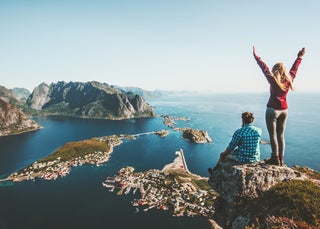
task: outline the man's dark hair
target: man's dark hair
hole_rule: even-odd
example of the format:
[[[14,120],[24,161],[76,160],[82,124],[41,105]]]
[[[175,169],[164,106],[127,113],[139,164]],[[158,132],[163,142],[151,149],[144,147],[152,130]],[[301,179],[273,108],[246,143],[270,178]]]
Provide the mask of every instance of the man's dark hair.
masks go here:
[[[254,114],[250,112],[245,112],[243,113],[242,114],[242,119],[245,124],[249,124],[253,122],[254,120]]]

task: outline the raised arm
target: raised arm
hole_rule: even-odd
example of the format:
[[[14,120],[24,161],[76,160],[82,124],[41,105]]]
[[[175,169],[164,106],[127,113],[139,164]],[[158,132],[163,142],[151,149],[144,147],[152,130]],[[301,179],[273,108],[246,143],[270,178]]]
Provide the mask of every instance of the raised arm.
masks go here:
[[[305,48],[303,48],[298,52],[297,57],[297,58],[292,66],[290,70],[290,74],[293,80],[296,76],[296,74],[299,66],[305,53]]]
[[[263,73],[267,79],[268,81],[268,79],[271,75],[271,73],[268,66],[262,61],[261,57],[260,57],[256,54],[256,50],[254,45],[253,48],[253,53],[255,60],[256,58],[257,63],[261,69]]]

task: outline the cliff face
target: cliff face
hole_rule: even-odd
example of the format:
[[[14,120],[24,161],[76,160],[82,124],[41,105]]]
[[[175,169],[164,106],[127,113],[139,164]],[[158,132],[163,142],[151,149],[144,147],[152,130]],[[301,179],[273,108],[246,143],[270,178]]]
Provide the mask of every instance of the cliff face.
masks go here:
[[[49,87],[47,84],[43,83],[41,84],[33,90],[32,94],[28,97],[27,102],[28,105],[32,108],[36,110],[41,110],[42,106],[49,100],[48,96],[49,92]]]
[[[46,114],[94,118],[121,119],[140,117],[150,117],[154,116],[152,108],[141,96],[131,93],[125,93],[106,84],[102,84],[97,82],[89,82],[85,83],[79,82],[58,82],[49,86],[45,84],[39,85],[28,98],[27,105]]]
[[[1,99],[0,100],[0,136],[15,134],[17,134],[23,132],[35,130],[39,129],[40,127],[35,121],[31,120],[22,112],[19,109],[12,105]]]

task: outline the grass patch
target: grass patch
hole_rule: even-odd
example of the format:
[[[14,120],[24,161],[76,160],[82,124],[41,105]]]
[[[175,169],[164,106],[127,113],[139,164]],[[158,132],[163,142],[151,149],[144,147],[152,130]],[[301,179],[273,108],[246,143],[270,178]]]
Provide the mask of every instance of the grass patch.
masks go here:
[[[103,141],[99,141],[96,139],[89,139],[91,140],[87,140],[75,142],[71,142],[67,143],[60,148],[56,151],[47,157],[39,160],[38,163],[45,162],[56,160],[59,156],[61,159],[61,161],[66,161],[71,160],[77,157],[82,157],[86,155],[86,154],[90,154],[95,152],[98,151],[107,152],[110,150],[110,146],[105,142]]]
[[[290,180],[292,181],[283,182],[266,191],[262,196],[252,201],[249,206],[251,213],[258,221],[254,224],[254,228],[266,228],[270,226],[265,226],[272,215],[276,219],[283,218],[283,219],[287,218],[300,224],[310,225],[310,228],[320,228],[320,187],[311,181],[305,180]],[[281,227],[272,227],[275,228],[282,228]]]

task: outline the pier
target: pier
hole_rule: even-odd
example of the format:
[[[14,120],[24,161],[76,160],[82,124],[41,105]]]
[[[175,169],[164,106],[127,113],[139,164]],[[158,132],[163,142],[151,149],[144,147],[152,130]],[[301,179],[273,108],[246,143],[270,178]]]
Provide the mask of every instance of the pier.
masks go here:
[[[185,160],[184,154],[182,149],[178,150],[180,151],[176,151],[176,154],[181,157],[182,162],[185,170],[189,173],[191,172],[188,170],[187,164]]]

